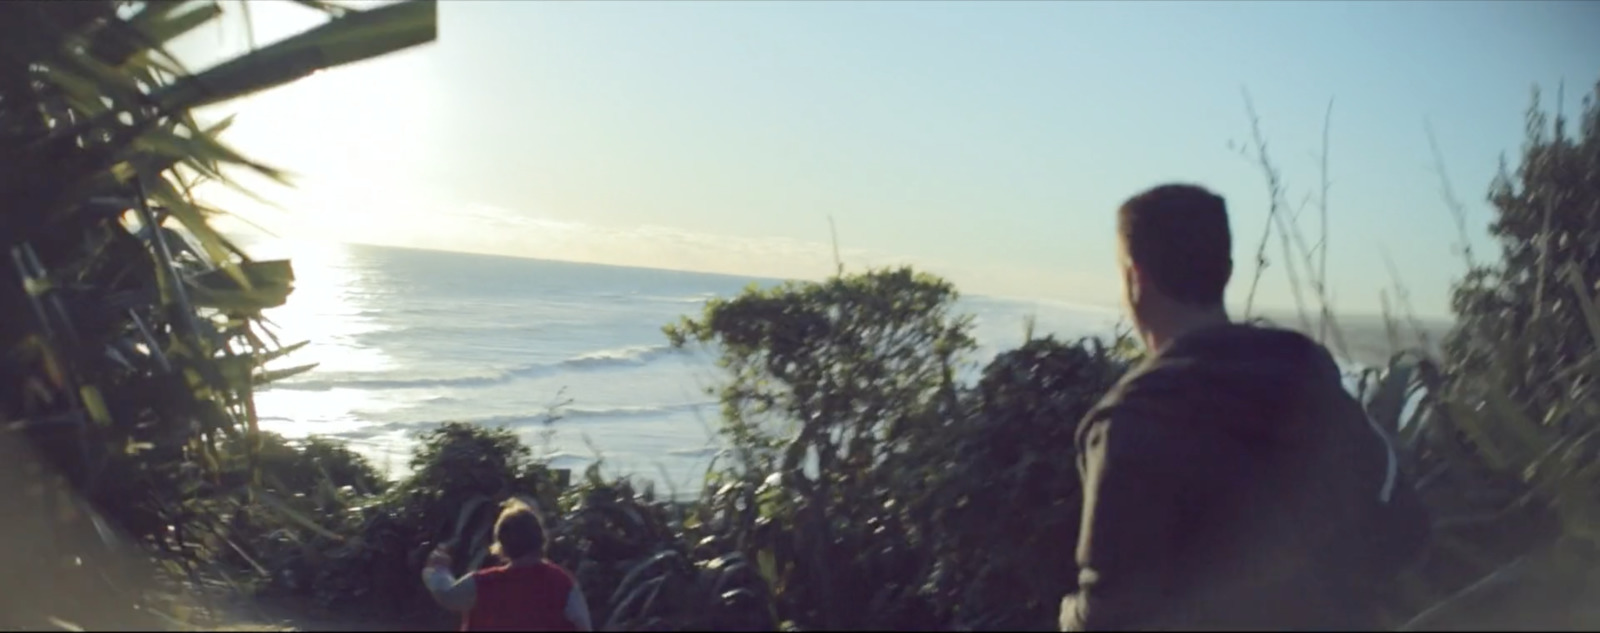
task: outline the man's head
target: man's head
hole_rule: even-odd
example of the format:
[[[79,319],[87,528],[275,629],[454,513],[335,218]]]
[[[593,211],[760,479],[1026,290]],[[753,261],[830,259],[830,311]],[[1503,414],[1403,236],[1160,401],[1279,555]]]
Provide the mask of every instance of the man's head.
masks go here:
[[[1198,185],[1169,184],[1155,187],[1128,199],[1119,210],[1118,225],[1121,261],[1125,285],[1125,299],[1137,328],[1151,347],[1189,328],[1187,321],[1224,315],[1223,294],[1232,272],[1231,238],[1225,200]]]
[[[544,527],[536,511],[527,503],[514,499],[506,503],[494,527],[495,543],[493,547],[493,553],[511,561],[532,557],[544,558],[546,546],[546,535]]]

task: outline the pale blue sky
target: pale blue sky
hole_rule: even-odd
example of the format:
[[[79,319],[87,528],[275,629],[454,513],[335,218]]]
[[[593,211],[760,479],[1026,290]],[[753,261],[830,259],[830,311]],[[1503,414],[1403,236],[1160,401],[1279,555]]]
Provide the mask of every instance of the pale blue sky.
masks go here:
[[[1379,247],[1390,250],[1423,314],[1446,313],[1449,282],[1461,272],[1453,224],[1441,200],[1424,129],[1431,120],[1480,252],[1489,253],[1485,192],[1501,152],[1515,159],[1532,84],[1544,85],[1548,103],[1564,78],[1570,112],[1600,76],[1600,2],[1117,2],[535,2],[441,1],[438,44],[325,75],[250,100],[230,135],[236,146],[304,174],[301,192],[277,194],[297,217],[277,226],[332,222],[307,234],[350,240],[748,274],[814,276],[830,271],[827,215],[834,216],[848,264],[909,261],[948,276],[972,293],[1037,296],[1099,305],[1117,301],[1112,237],[1114,207],[1137,190],[1168,180],[1197,181],[1225,195],[1233,213],[1237,274],[1231,300],[1242,304],[1268,207],[1260,170],[1227,146],[1250,137],[1240,87],[1248,87],[1295,202],[1316,185],[1323,112],[1334,97],[1331,146],[1332,284],[1345,311],[1374,312],[1387,277]],[[257,38],[264,42],[314,23],[315,15],[276,3],[254,3]],[[1276,241],[1258,303],[1292,306]],[[209,33],[189,45],[198,57],[242,45],[238,36]],[[1314,209],[1301,221],[1314,232]]]

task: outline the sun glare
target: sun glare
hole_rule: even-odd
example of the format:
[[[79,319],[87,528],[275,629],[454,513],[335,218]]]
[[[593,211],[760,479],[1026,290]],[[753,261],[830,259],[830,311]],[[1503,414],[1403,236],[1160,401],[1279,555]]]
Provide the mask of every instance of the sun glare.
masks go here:
[[[276,328],[276,333],[286,342],[311,341],[309,346],[285,359],[293,364],[316,363],[320,372],[357,372],[380,371],[392,366],[392,361],[378,349],[358,344],[353,338],[377,329],[373,318],[382,299],[381,293],[367,287],[363,273],[352,263],[348,247],[340,244],[279,240],[271,243],[252,245],[251,249],[261,259],[285,257],[292,261],[295,274],[294,289],[288,304],[267,311],[266,316]]]

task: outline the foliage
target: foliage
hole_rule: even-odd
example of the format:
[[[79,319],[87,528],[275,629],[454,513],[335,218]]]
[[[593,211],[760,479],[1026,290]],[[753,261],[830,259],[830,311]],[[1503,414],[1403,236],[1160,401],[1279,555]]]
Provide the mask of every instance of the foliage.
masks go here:
[[[319,605],[381,618],[438,616],[418,580],[424,555],[434,544],[451,543],[458,559],[475,565],[487,554],[486,527],[492,520],[493,500],[502,500],[517,490],[520,483],[539,475],[527,458],[527,451],[509,431],[449,422],[422,435],[412,461],[413,475],[376,493],[338,486],[331,472],[313,471],[308,478],[283,479],[287,501],[293,510],[316,521],[315,527],[284,520],[281,514],[254,507],[249,514],[250,534],[242,540],[253,544],[253,560],[261,563],[259,571],[269,573],[268,590],[311,598]],[[288,447],[302,463],[315,459],[314,451],[344,457],[346,449],[330,447],[331,442],[314,440],[298,447]],[[363,461],[350,460],[346,467],[366,475],[372,473]]]
[[[833,277],[821,283],[793,282],[768,289],[753,287],[735,298],[710,300],[700,319],[687,319],[665,330],[673,344],[716,343],[729,381],[710,391],[722,400],[726,433],[740,467],[742,515],[730,528],[747,557],[766,558],[782,616],[804,625],[831,628],[878,628],[903,615],[893,610],[917,591],[926,539],[901,515],[909,500],[921,494],[920,477],[897,476],[905,470],[924,471],[907,456],[926,454],[959,411],[953,366],[973,347],[969,320],[948,315],[957,293],[948,282],[904,268]]]
[[[346,488],[364,495],[385,491],[389,483],[365,457],[353,451],[339,441],[316,436],[297,441],[288,440],[280,435],[268,432],[260,432],[260,445],[256,449],[257,475],[267,490],[276,492],[281,496],[316,490],[326,494]],[[244,453],[249,449],[244,446],[228,445],[229,452]]]
[[[551,537],[550,558],[576,574],[596,621],[611,630],[756,630],[865,627],[919,630],[952,626],[1049,628],[1059,596],[1071,586],[1077,491],[1072,424],[1126,366],[1122,355],[1098,341],[1035,340],[990,362],[976,386],[956,385],[953,367],[971,344],[966,317],[950,317],[953,288],[934,277],[897,269],[761,289],[708,305],[703,318],[668,328],[676,344],[723,340],[724,367],[744,369],[717,390],[727,406],[731,454],[748,458],[711,473],[704,496],[690,504],[662,502],[627,480],[606,480],[595,467],[573,485],[534,459],[511,431],[449,423],[421,434],[409,475],[379,495],[328,496],[332,484],[294,480],[305,489],[284,489],[292,504],[341,540],[261,512],[252,518],[263,571],[274,570],[268,586],[341,610],[443,625],[447,618],[431,604],[417,579],[425,552],[437,543],[449,544],[461,574],[489,563],[490,529],[500,500],[531,497],[543,511]],[[785,421],[795,427],[786,437],[776,432]],[[1043,509],[1019,515],[1016,506]]]
[[[714,476],[696,516],[716,543],[758,561],[775,594],[778,617],[801,628],[879,628],[919,630],[942,626],[1050,628],[1060,596],[1072,588],[1078,493],[1073,434],[1075,422],[1123,370],[1126,357],[1098,341],[1034,340],[991,361],[974,388],[955,384],[954,368],[972,348],[969,318],[951,315],[955,290],[942,279],[901,269],[842,274],[819,283],[791,283],[709,302],[701,319],[687,319],[666,330],[674,344],[715,343],[728,380],[713,391],[724,403],[726,439],[738,461]],[[793,429],[784,437],[771,430],[784,422]]]
[[[283,174],[238,155],[216,138],[228,125],[201,126],[190,110],[285,83],[315,71],[392,52],[434,37],[434,6],[416,2],[345,13],[323,26],[195,74],[164,50],[169,41],[215,20],[223,10],[218,3],[89,1],[0,3],[0,215],[0,355],[0,417],[9,440],[25,438],[32,453],[65,478],[63,494],[83,497],[95,509],[77,513],[72,521],[93,523],[103,545],[100,551],[9,548],[6,564],[36,579],[0,599],[0,625],[36,627],[45,616],[71,621],[97,609],[58,595],[51,599],[60,613],[39,613],[40,591],[53,588],[63,560],[100,562],[106,548],[154,546],[189,571],[208,539],[220,532],[221,507],[248,485],[249,452],[234,456],[221,450],[225,437],[257,441],[252,389],[285,373],[264,371],[284,351],[261,325],[260,311],[284,302],[294,279],[287,262],[254,261],[209,227],[207,217],[219,213],[190,197],[194,185],[239,167],[279,179]],[[117,531],[133,542],[113,543]]]
[[[1593,628],[1600,620],[1582,610],[1600,595],[1600,407],[1591,377],[1600,360],[1600,252],[1595,247],[1600,234],[1600,105],[1597,91],[1586,99],[1577,137],[1570,137],[1563,116],[1542,113],[1535,94],[1522,159],[1514,175],[1503,169],[1488,193],[1497,215],[1491,229],[1503,247],[1499,263],[1475,263],[1455,290],[1456,329],[1449,338],[1442,367],[1422,374],[1431,398],[1419,467],[1438,482],[1431,498],[1444,513],[1439,525],[1442,551],[1421,574],[1435,587],[1449,588],[1444,604],[1423,615],[1417,626],[1445,627],[1467,622],[1485,626]],[[1459,578],[1485,580],[1467,587]]]
[[[1490,228],[1502,247],[1498,263],[1467,262],[1474,267],[1456,289],[1453,305],[1461,321],[1450,347],[1451,360],[1490,380],[1505,380],[1509,396],[1544,411],[1571,397],[1568,392],[1577,373],[1592,373],[1597,369],[1592,330],[1596,316],[1583,310],[1584,297],[1600,290],[1593,280],[1600,279],[1600,191],[1600,107],[1594,102],[1600,86],[1586,98],[1575,137],[1567,120],[1559,111],[1552,116],[1542,110],[1536,90],[1526,121],[1527,134],[1522,157],[1513,173],[1504,162],[1488,196],[1497,214]],[[1483,345],[1507,332],[1527,332],[1517,349]]]
[[[689,343],[716,343],[721,348],[718,363],[732,379],[711,394],[720,396],[727,424],[741,458],[749,464],[797,478],[798,486],[825,488],[832,483],[825,476],[813,483],[800,469],[809,451],[821,472],[844,479],[844,469],[863,470],[880,456],[871,452],[880,446],[903,441],[912,425],[932,408],[949,405],[953,396],[952,366],[973,347],[969,319],[948,319],[949,306],[957,296],[953,285],[904,268],[831,279],[819,284],[790,283],[770,289],[750,288],[734,299],[711,299],[699,320],[687,318],[665,329],[671,343],[680,347]],[[772,428],[771,420],[799,422],[798,435],[781,454],[773,450],[782,431]]]
[[[449,546],[459,574],[497,563],[488,552],[500,503],[514,496],[533,501],[543,512],[550,537],[549,558],[573,572],[588,598],[595,622],[608,624],[608,630],[748,630],[752,626],[771,628],[765,590],[756,572],[737,555],[697,556],[690,550],[678,507],[655,499],[650,489],[637,493],[629,481],[606,481],[595,471],[576,486],[564,486],[565,474],[528,459],[529,450],[509,431],[448,422],[422,434],[412,460],[413,473],[382,494],[345,494],[313,501],[311,492],[332,488],[325,480],[289,493],[297,509],[317,518],[321,532],[264,511],[251,515],[247,542],[256,543],[252,557],[234,559],[241,571],[267,574],[264,596],[279,593],[308,598],[325,608],[387,624],[449,625],[451,617],[433,605],[419,579],[425,554],[438,544]],[[311,442],[288,450],[304,455],[319,443]]]
[[[1425,557],[1390,590],[1392,614],[1409,629],[1514,628],[1592,629],[1599,621],[1591,605],[1600,594],[1600,475],[1595,437],[1600,415],[1590,378],[1600,350],[1600,312],[1594,297],[1600,286],[1600,263],[1595,250],[1599,214],[1600,110],[1593,96],[1586,98],[1578,137],[1571,137],[1559,112],[1553,118],[1540,110],[1536,96],[1528,117],[1528,138],[1514,175],[1504,168],[1489,190],[1496,217],[1491,229],[1502,245],[1501,261],[1484,264],[1465,251],[1468,268],[1453,297],[1457,323],[1437,358],[1424,338],[1416,348],[1399,350],[1387,366],[1365,371],[1359,391],[1370,415],[1396,439],[1409,472],[1436,519],[1433,545]],[[1446,201],[1465,237],[1465,215],[1446,183]],[[1258,139],[1261,160],[1274,184],[1276,176]],[[1392,319],[1391,338],[1401,329]]]
[[[552,558],[576,572],[599,623],[621,630],[831,629],[1048,629],[1061,596],[1075,588],[1074,549],[1080,502],[1072,433],[1076,421],[1133,360],[1128,341],[1032,339],[988,363],[975,385],[956,384],[955,369],[972,347],[966,319],[951,314],[956,291],[942,280],[903,269],[845,274],[817,283],[790,283],[709,302],[702,314],[665,328],[673,344],[714,346],[726,380],[711,391],[722,400],[729,461],[708,473],[705,493],[691,505],[667,504],[592,470],[575,486],[562,486],[506,432],[450,424],[429,434],[417,453],[416,474],[377,498],[367,523],[343,529],[366,548],[348,558],[369,566],[324,574],[347,580],[310,589],[341,597],[332,603],[424,604],[414,579],[424,547],[445,538],[456,544],[463,569],[481,563],[494,503],[514,493],[535,495],[551,521]],[[1413,569],[1384,587],[1392,620],[1410,630],[1486,627],[1593,628],[1597,536],[1596,401],[1586,372],[1600,340],[1600,312],[1581,266],[1544,266],[1565,271],[1566,293],[1501,294],[1457,303],[1462,323],[1440,358],[1421,345],[1363,373],[1356,392],[1374,421],[1395,440],[1406,469],[1436,517],[1434,544]],[[1567,187],[1540,195],[1570,202],[1555,212],[1593,213],[1592,195],[1565,184],[1536,181],[1512,190]],[[1525,355],[1561,349],[1565,370],[1540,374]],[[1528,275],[1480,265],[1463,282],[1460,296],[1470,296],[1491,275]],[[407,578],[384,602],[359,593],[391,574]],[[1514,314],[1530,314],[1583,328],[1510,327]],[[1323,296],[1327,337],[1341,338]],[[1531,296],[1551,305],[1524,306]]]
[[[1076,423],[1127,368],[1126,358],[1096,338],[1067,343],[1049,337],[1027,341],[1022,347],[1000,354],[986,367],[975,389],[967,391],[971,409],[938,454],[926,456],[939,479],[938,494],[929,498],[930,533],[936,535],[938,571],[931,581],[944,588],[939,594],[954,609],[944,618],[975,629],[1053,629],[1061,597],[1077,588],[1075,553],[1081,513],[1081,495],[1075,443]]]
[[[55,618],[98,628],[167,625],[89,601],[144,582],[150,570],[128,563],[156,552],[169,574],[198,580],[197,561],[221,559],[252,583],[346,612],[445,625],[416,578],[427,550],[446,543],[462,573],[485,564],[497,504],[514,495],[534,499],[548,519],[552,559],[576,573],[598,623],[619,630],[741,630],[785,628],[1049,628],[1059,596],[1073,589],[1079,495],[1072,434],[1074,423],[1129,363],[1124,342],[1033,340],[990,361],[976,385],[958,385],[955,371],[973,349],[969,321],[951,312],[957,291],[945,281],[903,268],[748,290],[665,329],[673,345],[713,345],[727,380],[718,388],[731,456],[692,505],[671,503],[593,468],[577,481],[536,461],[511,431],[447,423],[422,435],[407,479],[387,484],[359,456],[326,438],[292,442],[257,430],[252,389],[301,368],[267,369],[296,346],[280,346],[259,317],[293,290],[289,264],[253,260],[208,226],[213,210],[189,195],[196,185],[240,169],[282,178],[217,141],[228,122],[202,127],[189,111],[434,38],[432,3],[399,3],[363,11],[330,8],[327,25],[195,74],[164,51],[165,44],[218,18],[216,2],[0,2],[0,281],[0,474],[13,516],[1,538],[48,547],[7,549],[1,563],[29,573],[0,587],[0,628],[41,628]],[[1491,186],[1500,261],[1470,265],[1454,296],[1458,323],[1441,357],[1410,349],[1364,374],[1360,395],[1373,419],[1393,436],[1438,524],[1432,550],[1390,591],[1394,618],[1420,630],[1486,626],[1594,629],[1600,593],[1600,408],[1592,378],[1600,368],[1600,107],[1590,98],[1574,135],[1563,117],[1531,108],[1522,160]],[[1326,249],[1301,237],[1257,128],[1257,156],[1267,175],[1274,209],[1257,260],[1275,228],[1296,290],[1303,272],[1322,308],[1323,335],[1343,347],[1325,289]]]

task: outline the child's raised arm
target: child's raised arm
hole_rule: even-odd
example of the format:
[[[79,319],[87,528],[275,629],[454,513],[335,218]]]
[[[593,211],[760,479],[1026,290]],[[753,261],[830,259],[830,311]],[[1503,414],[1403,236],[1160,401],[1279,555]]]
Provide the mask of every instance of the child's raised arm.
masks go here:
[[[444,551],[446,547],[442,545],[431,553],[422,573],[423,583],[433,597],[442,607],[458,613],[470,610],[475,602],[476,590],[474,579],[471,573],[457,580],[449,570],[451,561],[449,555]]]

